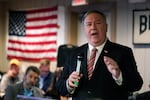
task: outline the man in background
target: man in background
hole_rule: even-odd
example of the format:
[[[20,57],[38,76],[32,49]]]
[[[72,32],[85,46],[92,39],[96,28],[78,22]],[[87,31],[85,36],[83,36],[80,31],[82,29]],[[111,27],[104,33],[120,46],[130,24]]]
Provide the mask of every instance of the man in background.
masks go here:
[[[29,97],[33,97],[31,96],[36,97],[43,97],[41,90],[35,86],[38,80],[40,73],[39,69],[35,66],[29,66],[26,71],[22,82],[18,83],[14,85],[9,85],[7,89],[6,88],[6,93],[4,97],[4,100],[18,100],[17,96],[20,95],[26,96]]]
[[[19,74],[20,64],[19,60],[15,59],[11,59],[9,63],[9,69],[3,76],[0,83],[0,90],[2,94],[2,91],[5,96],[5,91],[8,86],[8,85],[12,85],[17,83],[18,81],[19,83],[19,77],[18,76]]]
[[[51,72],[50,69],[50,61],[47,59],[42,59],[40,62],[39,71],[40,69],[40,76],[38,84],[38,87],[42,90],[45,97],[49,98],[58,99],[58,95],[56,90],[55,87],[55,82],[56,80],[55,73]]]

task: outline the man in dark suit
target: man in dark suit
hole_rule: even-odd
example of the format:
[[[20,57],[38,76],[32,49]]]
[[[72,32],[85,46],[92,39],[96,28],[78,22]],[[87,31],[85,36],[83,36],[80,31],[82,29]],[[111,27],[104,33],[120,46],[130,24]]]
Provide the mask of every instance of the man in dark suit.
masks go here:
[[[40,69],[40,75],[39,80],[37,84],[38,87],[42,90],[45,97],[49,98],[58,99],[59,97],[55,88],[55,86],[56,78],[55,73],[51,72],[50,69],[50,61],[47,59],[42,59],[40,62],[39,71]]]
[[[43,96],[42,92],[39,88],[35,87],[36,82],[37,83],[40,73],[40,72],[37,67],[33,66],[29,66],[26,71],[24,77],[23,81],[20,83],[16,83],[18,84],[8,86],[6,90],[6,95],[4,96],[4,100],[19,100],[17,97],[17,95],[29,96],[30,98],[30,96],[39,97],[43,97]]]
[[[137,69],[136,63],[132,52],[131,48],[118,44],[109,41],[109,40],[106,35],[107,29],[107,27],[106,18],[104,14],[98,11],[89,11],[83,16],[83,20],[84,28],[88,42],[88,43],[81,46],[73,51],[66,63],[63,71],[56,85],[58,90],[61,95],[71,95],[73,100],[128,100],[128,95],[132,92],[139,90],[142,87],[143,81]],[[93,48],[96,48],[96,56],[94,59],[94,64],[92,67],[92,75],[90,74],[89,67],[91,60],[89,61],[91,53]],[[77,62],[77,57],[79,54],[82,55],[83,59],[81,65],[80,72],[76,72]],[[78,81],[78,85],[74,84]]]

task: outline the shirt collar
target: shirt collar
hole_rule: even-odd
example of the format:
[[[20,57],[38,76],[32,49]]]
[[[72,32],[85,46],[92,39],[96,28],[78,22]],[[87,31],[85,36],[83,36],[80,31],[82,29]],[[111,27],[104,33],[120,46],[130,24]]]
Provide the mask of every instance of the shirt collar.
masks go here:
[[[27,96],[32,96],[33,94],[33,89],[32,88],[29,90],[28,91],[25,87],[24,89],[24,95]]]
[[[107,40],[106,38],[104,42],[102,42],[104,43],[98,46],[96,46],[96,49],[99,50],[103,48]],[[94,47],[90,44],[88,42],[89,51],[91,52]]]

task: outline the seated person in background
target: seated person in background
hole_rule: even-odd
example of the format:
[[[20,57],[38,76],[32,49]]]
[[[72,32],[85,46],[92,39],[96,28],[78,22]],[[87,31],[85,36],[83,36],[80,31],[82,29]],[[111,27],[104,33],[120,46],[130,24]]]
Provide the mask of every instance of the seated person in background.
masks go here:
[[[6,94],[5,95],[4,100],[18,100],[17,97],[17,95],[31,96],[38,97],[43,97],[41,90],[39,88],[35,87],[36,82],[37,83],[40,73],[39,69],[35,66],[29,66],[26,71],[24,76],[23,81],[17,84],[9,86],[8,87],[6,90]]]
[[[17,83],[18,81],[19,83],[19,76],[18,78],[19,72],[20,67],[19,69],[20,65],[20,64],[19,60],[15,59],[11,59],[13,60],[10,60],[9,67],[9,69],[3,76],[0,83],[0,91],[4,93],[5,96],[5,91],[8,85],[12,85]]]
[[[43,93],[45,97],[49,98],[58,99],[58,97],[55,87],[55,83],[56,79],[55,74],[50,71],[50,61],[47,59],[42,59],[40,62],[39,71],[40,69],[40,76],[38,84],[38,86],[42,91],[43,89]]]

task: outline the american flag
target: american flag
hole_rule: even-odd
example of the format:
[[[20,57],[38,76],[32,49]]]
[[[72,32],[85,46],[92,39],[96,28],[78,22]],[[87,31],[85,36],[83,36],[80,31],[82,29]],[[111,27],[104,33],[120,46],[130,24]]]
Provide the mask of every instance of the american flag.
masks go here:
[[[37,9],[22,11],[9,11],[9,33],[8,38],[7,53],[7,57],[10,58],[16,58],[22,60],[34,61],[38,61],[41,59],[46,58],[50,60],[56,60],[56,55],[57,57],[56,50],[57,46],[56,44],[58,27],[57,20],[58,11],[57,7],[50,7],[52,8],[47,8]]]

